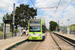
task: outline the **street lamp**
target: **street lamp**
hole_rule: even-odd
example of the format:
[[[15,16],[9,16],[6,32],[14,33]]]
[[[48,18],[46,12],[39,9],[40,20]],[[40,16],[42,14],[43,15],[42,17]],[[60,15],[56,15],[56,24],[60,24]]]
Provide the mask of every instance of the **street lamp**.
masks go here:
[[[68,35],[70,31],[69,26],[69,20],[71,19],[67,19],[68,23],[67,31]]]
[[[12,19],[13,23],[13,27],[12,36],[14,36],[14,26],[15,14],[15,2],[13,5],[13,21]]]
[[[67,19],[68,21],[68,27],[69,25],[69,19]]]

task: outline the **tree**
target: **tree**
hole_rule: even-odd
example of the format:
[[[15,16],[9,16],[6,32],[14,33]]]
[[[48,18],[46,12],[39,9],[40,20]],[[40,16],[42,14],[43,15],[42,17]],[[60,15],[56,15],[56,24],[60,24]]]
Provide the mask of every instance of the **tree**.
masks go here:
[[[4,21],[5,20],[12,20],[12,16],[10,14],[6,13],[7,14],[3,16],[3,23]]]
[[[49,30],[53,31],[57,28],[55,27],[58,27],[58,24],[56,22],[52,21],[49,22],[50,26]]]
[[[12,15],[7,13],[3,16],[3,22],[4,24],[4,20],[12,20]],[[11,30],[12,28],[12,22],[9,22],[10,26]]]
[[[15,20],[16,18],[15,23],[16,28],[17,30],[17,25],[21,26],[22,27],[26,27],[27,24],[28,26],[28,20],[32,18],[35,18],[33,17],[37,15],[37,9],[34,9],[32,6],[30,9],[29,5],[27,5],[21,4],[20,7],[16,7],[15,15],[16,13]]]
[[[28,20],[32,18],[35,18],[33,17],[37,15],[37,9],[34,9],[32,6],[30,9],[29,5],[20,4],[20,6],[18,7],[16,7],[15,14],[16,14],[15,17],[15,24],[16,28],[15,26],[16,30],[18,27],[18,25],[22,27],[26,27],[27,24],[28,26]],[[7,14],[3,16],[3,23],[6,18],[8,21],[8,19],[11,20],[13,19],[13,15],[12,14],[14,13],[12,12],[11,14],[5,13]],[[12,25],[12,23],[10,23],[11,25]],[[11,27],[12,27],[12,26],[11,26]]]

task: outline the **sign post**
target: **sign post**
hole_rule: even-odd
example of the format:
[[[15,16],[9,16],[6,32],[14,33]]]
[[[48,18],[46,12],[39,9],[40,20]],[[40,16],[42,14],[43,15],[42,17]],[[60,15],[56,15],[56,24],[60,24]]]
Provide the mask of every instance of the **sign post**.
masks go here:
[[[10,33],[10,24],[5,24],[13,21],[11,20],[4,20],[4,26],[3,30],[4,34],[3,37],[4,35],[4,39],[6,39],[6,34],[9,33]]]
[[[6,34],[10,33],[10,24],[6,24]]]

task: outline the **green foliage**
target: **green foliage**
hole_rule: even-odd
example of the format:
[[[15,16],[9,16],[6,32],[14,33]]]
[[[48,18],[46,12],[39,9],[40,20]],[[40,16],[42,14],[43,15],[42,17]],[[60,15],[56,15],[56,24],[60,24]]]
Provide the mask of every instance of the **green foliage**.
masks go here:
[[[0,31],[3,31],[3,23],[0,23],[1,24],[0,29]]]
[[[3,17],[3,23],[4,21],[5,20],[12,20],[12,16],[10,14],[6,13]],[[10,22],[10,24],[11,24],[11,23]]]
[[[55,27],[58,27],[58,24],[54,21],[50,21],[49,24],[50,24],[49,28],[50,26],[49,30],[53,31],[57,28]]]
[[[75,31],[75,24],[73,24],[71,25],[70,26],[70,30],[72,30],[72,26],[73,26],[73,30]]]
[[[16,32],[20,32],[19,31],[18,29],[14,29],[15,34]]]
[[[26,27],[27,24],[28,26],[28,20],[32,18],[35,18],[33,17],[37,15],[37,9],[34,9],[32,6],[30,9],[29,5],[20,4],[20,6],[18,7],[16,7],[15,14],[16,14],[15,17],[15,24],[16,28],[15,26],[16,30],[18,27],[18,25],[22,27]],[[11,14],[5,13],[7,14],[3,16],[3,23],[5,19],[9,20],[13,20],[13,11]],[[12,30],[12,21],[10,24],[11,26],[10,26]]]
[[[15,34],[16,32],[20,32],[19,31],[18,29],[14,29]],[[12,32],[12,29],[10,29],[10,32]]]
[[[0,34],[3,34],[3,31],[0,31]]]
[[[3,31],[3,29],[0,29],[0,31]]]
[[[3,16],[3,22],[4,24],[4,20],[12,20],[12,15],[7,13]],[[10,26],[11,30],[12,28],[12,22],[9,22]]]
[[[22,27],[26,27],[27,24],[28,26],[28,20],[32,18],[35,18],[33,17],[37,15],[37,10],[32,7],[30,9],[29,5],[20,4],[20,5],[21,6],[17,7],[16,8],[15,14],[16,12],[15,20],[16,18],[15,23],[17,29],[17,24]]]

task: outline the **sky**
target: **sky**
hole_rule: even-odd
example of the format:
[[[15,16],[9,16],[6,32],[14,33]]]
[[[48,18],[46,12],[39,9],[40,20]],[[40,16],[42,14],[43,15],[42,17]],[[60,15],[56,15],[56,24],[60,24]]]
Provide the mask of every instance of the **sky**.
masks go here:
[[[59,25],[61,26],[65,26],[63,25],[67,26],[73,24],[75,24],[75,0],[0,0],[0,23],[2,23],[2,19],[5,14],[7,13],[11,14],[11,13],[13,10],[13,4],[14,2],[16,7],[20,5],[21,4],[29,5],[29,7],[34,7],[36,10],[36,8],[40,8],[41,9],[37,9],[37,16],[34,16],[38,18],[37,19],[41,18],[45,20],[46,27],[49,29],[49,23],[50,21],[54,21],[58,23],[59,20]],[[69,22],[68,20],[69,18]],[[51,7],[52,7],[52,8],[51,9]],[[58,7],[58,8],[57,9],[57,7]],[[62,23],[63,23],[63,24],[62,25]]]

